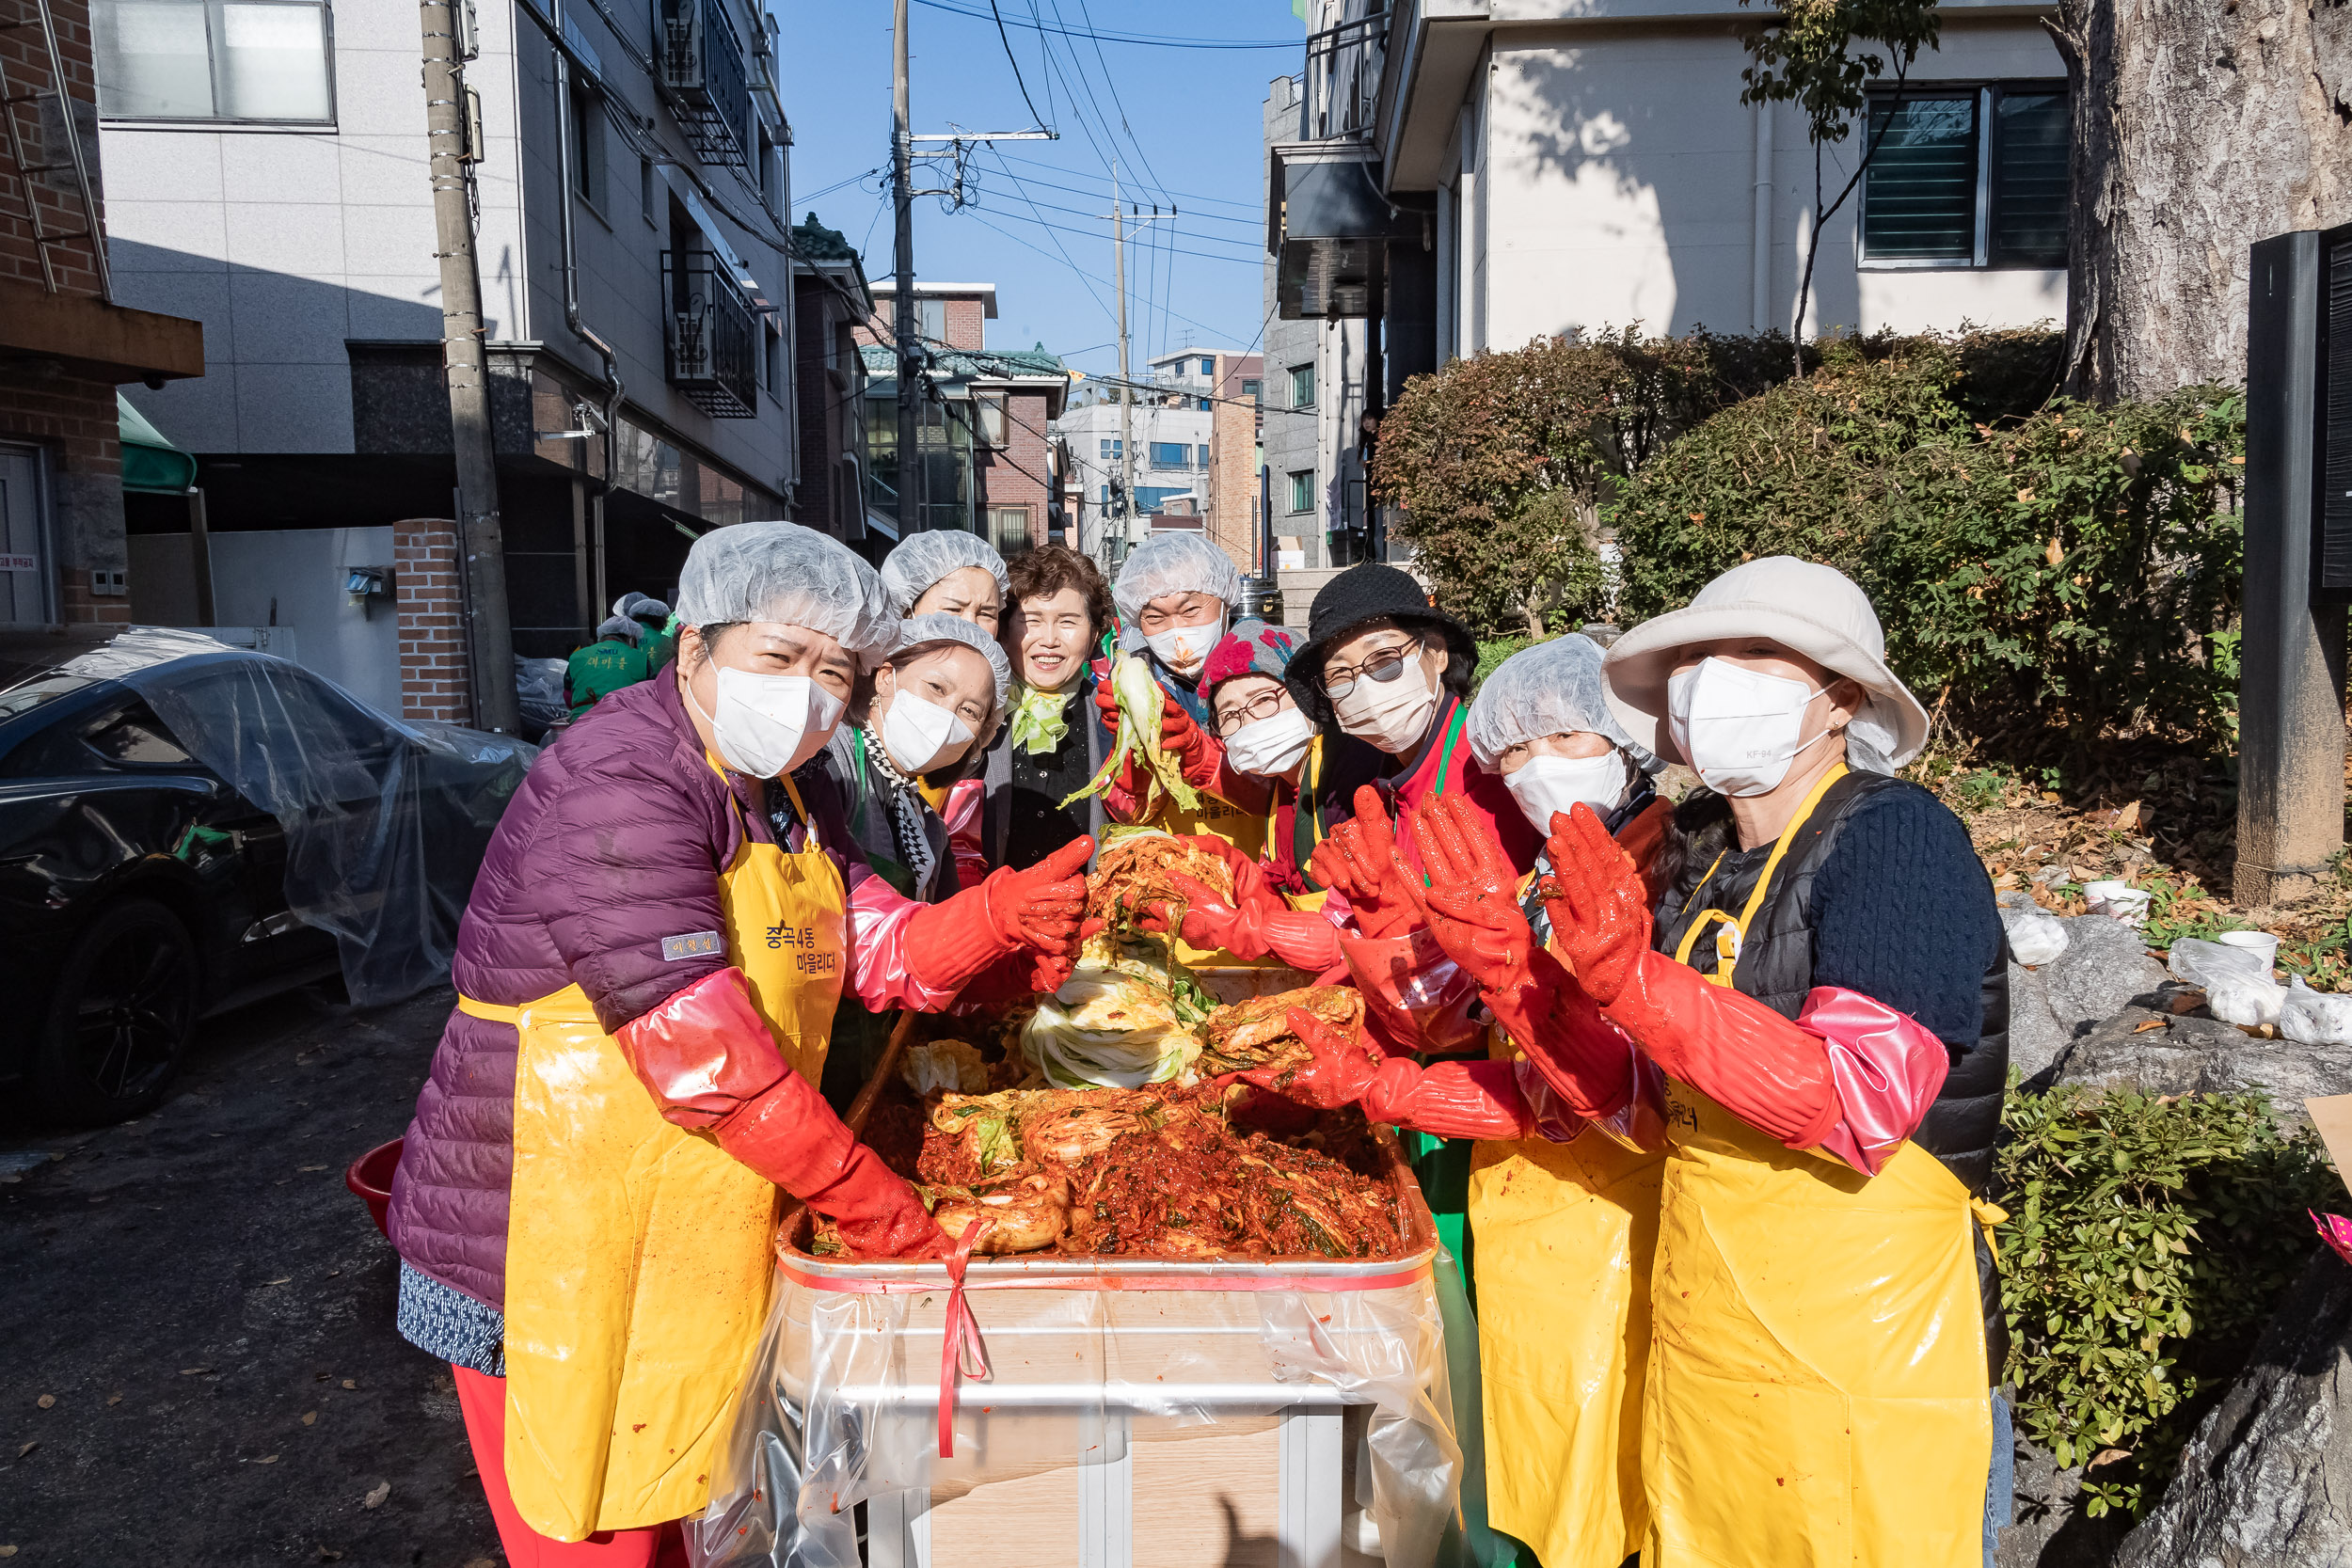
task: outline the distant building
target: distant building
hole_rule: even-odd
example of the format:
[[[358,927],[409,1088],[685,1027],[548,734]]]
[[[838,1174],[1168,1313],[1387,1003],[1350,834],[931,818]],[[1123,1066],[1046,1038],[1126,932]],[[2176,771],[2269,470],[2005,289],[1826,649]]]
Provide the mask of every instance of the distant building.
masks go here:
[[[1041,343],[1026,352],[988,349],[984,323],[996,317],[994,284],[917,281],[914,287],[917,335],[928,359],[921,425],[924,527],[978,532],[1007,557],[1045,542],[1062,527],[1054,426],[1062,416],[1071,382],[1067,367]],[[872,310],[856,333],[867,374],[865,424],[869,477],[867,526],[893,538],[898,528],[897,382],[894,281],[874,283]]]
[[[859,256],[841,232],[825,228],[813,212],[793,230],[800,436],[803,458],[801,483],[795,497],[794,519],[861,546],[868,536],[864,476],[866,375],[857,336],[871,315],[874,304]]]
[[[1261,357],[1195,345],[1159,355],[1147,363],[1148,388],[1135,391],[1131,421],[1136,438],[1134,514],[1140,524],[1206,532],[1247,572],[1258,571],[1256,427]],[[1069,442],[1081,501],[1083,549],[1114,565],[1135,541],[1120,537],[1124,515],[1118,493],[1124,476],[1118,389],[1104,387],[1094,401],[1064,416],[1059,430]]]
[[[746,0],[614,0],[551,10],[524,3],[464,7],[475,53],[464,72],[480,134],[470,151],[511,617],[518,654],[560,656],[591,633],[617,594],[634,589],[670,598],[691,538],[722,524],[787,515],[803,469],[787,240],[789,134],[777,92],[772,20]],[[101,109],[120,297],[203,321],[211,357],[204,379],[130,394],[159,430],[199,456],[208,505],[217,618],[231,625],[297,615],[295,657],[343,680],[398,662],[393,616],[342,593],[343,568],[389,563],[392,523],[451,516],[453,472],[436,231],[415,5],[392,0],[283,1],[261,8],[93,0]]]

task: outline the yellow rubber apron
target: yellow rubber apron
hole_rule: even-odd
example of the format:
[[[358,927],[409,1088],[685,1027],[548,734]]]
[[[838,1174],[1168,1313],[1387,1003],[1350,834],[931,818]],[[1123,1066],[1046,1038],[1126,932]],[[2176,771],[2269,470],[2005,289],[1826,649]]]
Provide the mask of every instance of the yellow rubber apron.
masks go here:
[[[1487,1523],[1530,1546],[1546,1568],[1614,1568],[1641,1547],[1648,1515],[1641,1475],[1640,1415],[1651,1332],[1649,1293],[1664,1151],[1635,1151],[1589,1128],[1565,1144],[1539,1137],[1514,1142],[1478,1141],[1472,1153],[1467,1210],[1474,1254],[1486,1465]],[[1520,1052],[1497,1029],[1489,1053],[1513,1060]]]
[[[1991,1435],[1987,1370],[1973,1243],[1976,1213],[1965,1187],[1933,1156],[1905,1142],[1872,1179],[1825,1156],[1790,1150],[1688,1085],[1671,1082],[1652,1301],[1653,1338],[1643,1414],[1643,1471],[1651,1513],[1643,1568],[1975,1568],[1982,1561],[1982,1522]],[[1719,916],[1717,984],[1730,985],[1745,924],[1761,906],[1763,888],[1835,776],[1814,790],[1779,843],[1740,920]]]
[[[514,1114],[514,1167],[506,1269],[506,1478],[519,1513],[533,1528],[561,1542],[687,1516],[707,1505],[713,1449],[723,1439],[766,1312],[778,1189],[701,1133],[666,1122],[577,985],[515,1009],[459,999],[469,1014],[516,1022],[518,1037]],[[742,971],[784,1062],[813,1083],[819,1078],[846,960],[845,885],[812,832],[803,853],[748,839],[719,879],[728,958]]]

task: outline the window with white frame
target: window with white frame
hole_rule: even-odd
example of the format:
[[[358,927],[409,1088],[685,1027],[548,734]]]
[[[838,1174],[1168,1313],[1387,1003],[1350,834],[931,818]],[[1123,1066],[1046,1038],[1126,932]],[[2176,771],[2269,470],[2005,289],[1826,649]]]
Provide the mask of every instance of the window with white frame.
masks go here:
[[[975,400],[978,433],[982,445],[993,448],[1003,448],[1007,443],[1007,401],[1004,393],[977,393]]]
[[[2070,138],[2068,105],[2063,82],[2010,82],[1950,86],[1935,84],[1873,97],[1868,132],[1877,143],[1863,182],[1858,263],[1872,269],[2055,268],[2066,265]]]
[[[1288,474],[1289,486],[1289,511],[1294,514],[1311,512],[1315,505],[1315,485],[1313,469],[1292,471]]]
[[[316,0],[94,0],[91,17],[102,114],[108,119],[330,125],[334,121],[332,21],[328,6]]]
[[[1312,407],[1315,403],[1315,366],[1311,363],[1290,367],[1288,373],[1290,398],[1289,405],[1294,408]]]
[[[1154,468],[1168,468],[1183,469],[1190,467],[1191,449],[1189,444],[1153,441],[1150,445],[1150,464]]]

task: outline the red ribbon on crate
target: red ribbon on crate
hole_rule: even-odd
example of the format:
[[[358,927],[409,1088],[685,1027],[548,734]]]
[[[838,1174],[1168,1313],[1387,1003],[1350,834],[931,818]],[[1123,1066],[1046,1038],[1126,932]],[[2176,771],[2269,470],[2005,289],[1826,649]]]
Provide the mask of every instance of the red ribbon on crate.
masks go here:
[[[983,1380],[991,1375],[977,1323],[966,1299],[965,1275],[975,1244],[984,1227],[984,1221],[976,1217],[967,1227],[946,1264],[951,1285],[945,1322],[938,1401],[938,1453],[943,1460],[954,1457],[953,1419],[955,1393],[959,1376]]]

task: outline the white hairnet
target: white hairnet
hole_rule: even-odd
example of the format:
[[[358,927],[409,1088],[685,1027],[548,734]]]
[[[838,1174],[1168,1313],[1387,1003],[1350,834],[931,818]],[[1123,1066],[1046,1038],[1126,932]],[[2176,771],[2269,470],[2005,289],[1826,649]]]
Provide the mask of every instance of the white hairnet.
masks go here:
[[[994,714],[1001,716],[1008,708],[1012,673],[1009,659],[999,643],[977,625],[962,617],[942,613],[930,613],[904,620],[900,639],[883,661],[896,665],[913,656],[951,643],[977,650],[987,658],[994,679]]]
[[[1243,577],[1223,549],[1200,533],[1168,532],[1152,534],[1125,559],[1113,588],[1115,606],[1131,637],[1130,648],[1142,646],[1135,623],[1149,600],[1171,594],[1206,593],[1224,600],[1231,613],[1238,616],[1243,607]]]
[[[776,622],[832,636],[870,667],[896,643],[900,622],[875,570],[837,540],[787,521],[760,521],[720,528],[698,538],[690,550],[679,578],[677,611],[684,625],[697,627],[751,621]]]
[[[1001,601],[1010,600],[1009,581],[1000,553],[977,535],[950,529],[912,534],[889,552],[881,568],[881,578],[898,613],[906,616],[924,593],[955,571],[974,566],[990,572],[998,586]]]
[[[629,591],[617,597],[613,603],[612,612],[615,616],[627,617],[633,616],[638,606],[645,601],[647,595],[636,591]]]
[[[623,613],[633,619],[657,623],[666,623],[672,613],[671,607],[662,601],[641,595],[634,607]]]
[[[614,636],[622,637],[634,643],[640,641],[644,628],[636,621],[624,614],[617,614],[602,622],[596,631],[598,639]]]
[[[1503,751],[1546,736],[1580,732],[1599,734],[1628,754],[1644,770],[1655,774],[1664,765],[1634,742],[1606,704],[1602,674],[1604,649],[1581,634],[1569,634],[1532,645],[1511,656],[1487,675],[1474,697],[1466,721],[1466,734],[1478,762],[1492,770]]]

